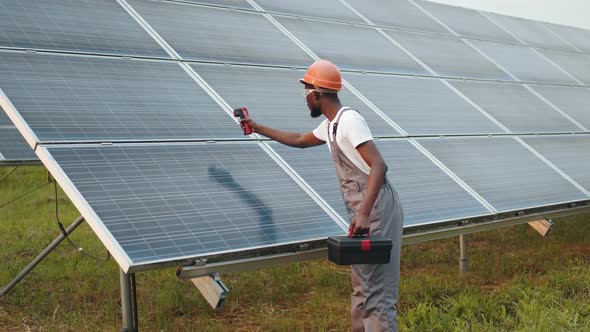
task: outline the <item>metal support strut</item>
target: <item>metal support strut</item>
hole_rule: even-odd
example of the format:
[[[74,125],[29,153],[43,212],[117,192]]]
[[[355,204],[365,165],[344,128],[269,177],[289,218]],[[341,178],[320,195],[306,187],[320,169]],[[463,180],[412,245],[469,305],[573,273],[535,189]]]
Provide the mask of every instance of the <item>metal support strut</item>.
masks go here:
[[[122,325],[121,332],[138,332],[138,320],[137,303],[135,279],[135,274],[127,274],[120,269],[121,302],[122,318]]]
[[[467,239],[465,234],[461,234],[459,237],[460,245],[460,252],[459,265],[460,273],[462,274],[468,272],[469,268],[469,265],[467,253]]]
[[[65,229],[65,235],[62,233],[45,249],[28,265],[6,286],[2,289],[0,293],[0,297],[2,297],[6,294],[13,288],[30,272],[51,252],[66,238],[66,235],[68,235],[76,229],[85,219],[81,216]]]

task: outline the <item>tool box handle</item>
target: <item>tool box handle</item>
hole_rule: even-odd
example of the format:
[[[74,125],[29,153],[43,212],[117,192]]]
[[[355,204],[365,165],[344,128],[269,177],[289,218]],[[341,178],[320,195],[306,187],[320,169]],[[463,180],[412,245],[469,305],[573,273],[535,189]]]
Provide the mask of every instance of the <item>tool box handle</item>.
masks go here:
[[[348,237],[351,238],[366,238],[363,240],[361,240],[361,251],[367,252],[366,251],[371,251],[371,247],[370,232],[365,235],[354,235],[354,227],[349,227],[349,232]]]

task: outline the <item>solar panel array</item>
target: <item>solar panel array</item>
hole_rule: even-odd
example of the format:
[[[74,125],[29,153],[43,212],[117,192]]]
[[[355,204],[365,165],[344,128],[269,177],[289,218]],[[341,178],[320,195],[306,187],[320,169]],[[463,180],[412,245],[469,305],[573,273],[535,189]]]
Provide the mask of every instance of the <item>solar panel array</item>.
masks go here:
[[[314,58],[328,58],[338,64],[346,81],[341,101],[359,111],[366,119],[389,166],[388,176],[398,191],[405,211],[405,228],[433,228],[447,222],[559,204],[590,200],[590,181],[587,169],[590,117],[590,66],[588,31],[416,0],[383,1],[337,0],[326,1],[250,0],[203,1],[195,0],[138,0],[62,1],[18,0],[0,3],[0,88],[7,97],[0,99],[3,108],[124,270],[133,271],[198,257],[233,257],[263,249],[266,254],[294,244],[311,243],[345,231],[348,220],[327,147],[299,150],[243,134],[231,112],[232,107],[247,106],[256,121],[285,130],[310,131],[322,120],[310,118],[298,81]]]

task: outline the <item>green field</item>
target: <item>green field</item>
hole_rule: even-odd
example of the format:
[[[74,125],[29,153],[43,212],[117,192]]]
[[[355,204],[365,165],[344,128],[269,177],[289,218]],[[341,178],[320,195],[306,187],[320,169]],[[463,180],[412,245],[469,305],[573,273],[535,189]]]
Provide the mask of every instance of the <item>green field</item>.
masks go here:
[[[400,305],[400,331],[590,331],[590,215],[558,219],[548,238],[542,238],[528,224],[469,236],[470,272],[464,276],[459,275],[457,258],[459,254],[457,238],[403,247]],[[179,281],[174,275],[174,268],[137,274],[140,327],[142,331],[285,331],[344,331],[348,329],[349,283],[349,270],[323,261],[315,261],[256,271],[223,275],[223,280],[230,289],[230,295],[222,310],[214,313],[190,281]],[[105,263],[85,257],[65,241],[19,285],[9,294],[0,300],[0,331],[42,330],[47,331],[118,331],[120,324],[118,268],[113,260]],[[47,186],[30,196],[0,210],[0,284],[5,285],[60,232],[56,223],[53,186]],[[0,185],[0,205],[26,191],[47,181],[46,171],[41,167],[22,167]],[[106,252],[88,226],[84,224],[70,237],[92,255],[105,256]],[[66,225],[79,216],[64,194],[60,193],[60,217]],[[9,168],[0,170],[0,178],[8,172]]]

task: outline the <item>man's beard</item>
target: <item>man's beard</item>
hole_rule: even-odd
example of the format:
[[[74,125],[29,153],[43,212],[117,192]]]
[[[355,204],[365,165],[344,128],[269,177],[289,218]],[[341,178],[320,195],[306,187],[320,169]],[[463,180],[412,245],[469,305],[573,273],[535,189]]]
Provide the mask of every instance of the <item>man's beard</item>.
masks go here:
[[[312,118],[316,118],[321,116],[322,115],[321,108],[319,107],[312,107],[310,111],[311,111],[310,114]]]

